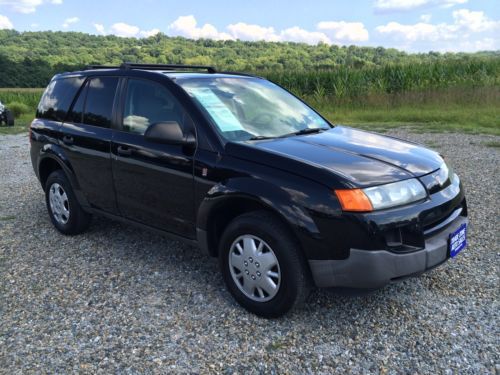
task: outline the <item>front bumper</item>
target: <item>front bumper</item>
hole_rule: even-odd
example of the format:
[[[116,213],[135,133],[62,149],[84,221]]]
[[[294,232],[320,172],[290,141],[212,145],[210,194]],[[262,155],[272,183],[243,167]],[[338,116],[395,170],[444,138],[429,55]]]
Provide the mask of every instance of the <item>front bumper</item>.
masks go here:
[[[424,248],[410,253],[398,253],[385,250],[367,250],[351,249],[349,258],[341,260],[309,260],[310,268],[315,282],[318,287],[342,287],[375,289],[402,278],[418,275],[435,267],[446,261],[449,257],[448,250],[449,235],[463,224],[469,222],[465,216],[459,216],[438,233],[426,239]]]

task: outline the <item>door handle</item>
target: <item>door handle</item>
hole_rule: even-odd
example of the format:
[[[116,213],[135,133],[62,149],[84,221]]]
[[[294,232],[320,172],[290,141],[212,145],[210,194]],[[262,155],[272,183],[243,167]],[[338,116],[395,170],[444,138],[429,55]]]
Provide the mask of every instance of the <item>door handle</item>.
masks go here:
[[[117,151],[118,154],[124,156],[130,156],[132,153],[132,149],[128,148],[129,147],[118,146]]]
[[[75,139],[71,136],[66,135],[64,136],[63,136],[62,140],[64,144],[69,145],[73,144],[74,140]]]

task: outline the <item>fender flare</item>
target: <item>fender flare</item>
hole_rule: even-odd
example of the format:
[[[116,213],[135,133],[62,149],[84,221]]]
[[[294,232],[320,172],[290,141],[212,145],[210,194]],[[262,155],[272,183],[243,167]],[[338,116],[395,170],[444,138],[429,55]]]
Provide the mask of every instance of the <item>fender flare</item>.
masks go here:
[[[299,194],[293,194],[293,190],[283,188],[261,179],[257,179],[249,177],[238,177],[213,186],[208,192],[199,207],[196,220],[197,238],[200,246],[203,251],[215,256],[217,250],[213,249],[210,230],[210,222],[220,209],[235,201],[242,201],[251,202],[272,212],[286,224],[302,245],[304,236],[316,238],[320,237],[320,232],[312,218],[302,204]]]
[[[89,203],[83,194],[81,190],[80,185],[70,161],[66,156],[63,149],[59,146],[54,144],[46,144],[40,150],[37,166],[37,171],[36,171],[43,189],[46,189],[43,185],[40,173],[40,169],[43,163],[48,159],[55,161],[61,168],[68,178],[74,193],[80,205],[84,208],[90,207]]]

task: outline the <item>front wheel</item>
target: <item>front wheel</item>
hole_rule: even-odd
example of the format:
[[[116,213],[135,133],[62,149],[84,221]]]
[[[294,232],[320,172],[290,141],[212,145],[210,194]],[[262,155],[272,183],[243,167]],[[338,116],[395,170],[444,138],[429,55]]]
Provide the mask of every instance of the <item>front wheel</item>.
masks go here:
[[[246,309],[262,317],[271,318],[279,317],[304,301],[309,294],[311,284],[308,270],[298,245],[286,227],[271,214],[265,211],[256,211],[239,216],[228,225],[220,241],[219,256],[222,273],[226,284],[233,297]]]

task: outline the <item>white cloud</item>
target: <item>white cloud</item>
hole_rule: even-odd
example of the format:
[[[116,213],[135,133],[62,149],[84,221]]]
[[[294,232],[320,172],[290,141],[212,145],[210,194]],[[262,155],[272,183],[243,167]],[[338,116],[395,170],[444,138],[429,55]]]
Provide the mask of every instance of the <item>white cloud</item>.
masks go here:
[[[12,11],[22,13],[32,13],[36,11],[36,7],[37,7],[43,3],[43,1],[41,0],[0,0],[0,5],[4,5],[9,6]]]
[[[497,39],[491,38],[484,38],[479,40],[473,41],[464,41],[449,46],[444,49],[448,51],[459,52],[471,52],[491,50],[496,50],[500,49],[500,44]]]
[[[77,17],[70,17],[72,18],[67,18],[64,22],[62,26],[63,28],[67,28],[72,24],[77,23],[81,20]]]
[[[325,21],[318,23],[317,28],[325,32],[329,36],[333,39],[340,41],[349,42],[358,42],[367,41],[369,38],[369,34],[363,23],[359,22],[349,22],[341,21],[337,22],[333,21]]]
[[[178,17],[168,28],[169,34],[195,39],[204,38],[219,40],[230,40],[259,41],[261,40],[274,42],[287,41],[299,42],[311,44],[317,44],[321,42],[329,44],[345,41],[351,42],[368,40],[368,32],[362,23],[355,22],[351,23],[342,21],[338,22],[322,22],[318,25],[316,30],[306,30],[296,26],[279,31],[271,27],[264,26],[240,22],[228,25],[225,31],[220,31],[211,24],[206,24],[200,27],[193,15]]]
[[[35,12],[37,7],[44,3],[55,4],[61,4],[64,2],[61,0],[0,0],[0,5],[8,6],[12,11],[26,14]]]
[[[452,38],[455,27],[445,24],[434,25],[427,23],[419,23],[410,25],[406,25],[395,22],[389,22],[388,24],[376,27],[376,31],[399,40],[405,40],[411,42],[422,40],[433,41]]]
[[[375,10],[382,12],[396,12],[409,11],[417,8],[426,7],[438,6],[446,8],[454,6],[460,4],[464,4],[468,2],[468,0],[375,0]]]
[[[209,24],[205,24],[201,27],[197,27],[197,21],[193,15],[189,15],[187,16],[181,16],[177,18],[174,22],[169,25],[168,30],[174,35],[182,36],[187,38],[196,39],[203,38],[219,40],[232,39],[230,35],[226,33],[219,33],[213,25]]]
[[[0,15],[0,29],[13,29],[13,25],[7,16]]]
[[[153,36],[158,34],[159,32],[160,34],[160,30],[156,28],[149,30],[141,30],[139,33],[139,37],[143,37],[145,38]]]
[[[448,8],[452,7],[456,5],[460,5],[464,4],[468,2],[468,0],[441,0],[443,1],[438,1],[438,6],[439,4],[441,8]]]
[[[117,36],[122,37],[133,37],[137,36],[140,31],[139,27],[131,25],[121,22],[112,25],[110,31],[111,29],[111,33]]]
[[[456,25],[460,26],[473,32],[480,32],[494,30],[500,27],[500,21],[494,21],[490,19],[481,11],[471,11],[467,9],[461,9],[453,12],[453,17]]]
[[[305,43],[313,45],[317,44],[321,42],[328,44],[332,44],[331,40],[328,37],[325,33],[314,31],[309,31],[302,29],[298,27],[292,27],[281,31],[280,36],[281,36],[281,40],[285,41],[289,41]]]
[[[396,22],[392,22],[376,27],[376,31],[381,35],[399,42],[403,42],[403,48],[411,50],[414,43],[425,43],[427,49],[454,51],[457,50],[469,51],[493,49],[496,44],[496,40],[484,34],[479,40],[477,35],[488,32],[493,33],[500,29],[500,21],[495,21],[490,19],[481,11],[472,11],[465,9],[459,9],[452,13],[453,19],[453,23],[446,23],[432,24],[428,22],[421,22],[414,24],[403,24]]]
[[[104,36],[105,32],[105,28],[104,25],[96,23],[93,24],[93,25],[96,30],[99,34],[103,34]]]
[[[273,27],[265,27],[253,24],[248,24],[240,22],[239,23],[233,24],[228,25],[227,28],[232,36],[236,39],[251,41],[257,41],[261,40],[270,41],[279,41],[281,40],[279,35],[277,35]]]
[[[423,14],[420,16],[420,20],[425,23],[429,23],[431,21],[432,17],[432,15],[430,14]]]
[[[98,34],[105,35],[110,34],[115,35],[121,37],[125,37],[146,38],[157,34],[161,32],[160,30],[156,28],[149,30],[142,30],[138,27],[134,25],[131,25],[121,22],[113,24],[108,31],[103,24],[95,23],[93,25],[96,30]]]

